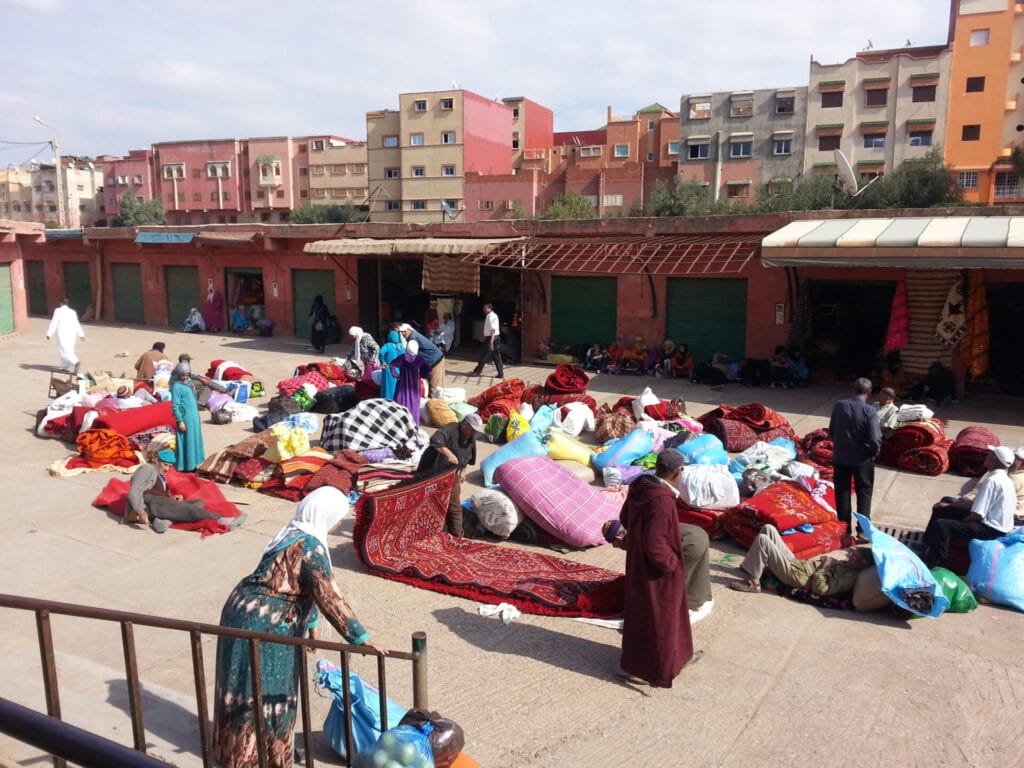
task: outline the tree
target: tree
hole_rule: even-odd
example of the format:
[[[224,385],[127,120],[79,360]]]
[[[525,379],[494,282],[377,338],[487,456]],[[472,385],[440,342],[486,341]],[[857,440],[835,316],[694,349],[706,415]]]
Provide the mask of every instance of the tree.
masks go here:
[[[588,198],[578,193],[570,192],[555,198],[551,205],[539,218],[546,220],[587,219],[593,219],[598,217],[597,209]]]
[[[922,158],[904,161],[893,173],[884,176],[862,192],[850,207],[867,208],[925,208],[937,206],[962,204],[962,195],[952,168],[945,165],[940,150],[936,148]]]
[[[319,205],[308,203],[293,210],[289,219],[292,224],[308,224],[362,222],[367,221],[368,217],[367,213],[358,209],[353,204],[335,205]]]
[[[154,199],[149,201],[139,202],[136,198],[134,191],[128,190],[123,195],[120,202],[119,214],[111,220],[111,227],[134,227],[146,225],[161,225],[165,223],[165,213],[161,199]]]
[[[695,180],[684,180],[680,176],[671,180],[659,182],[651,196],[650,203],[650,213],[656,217],[679,216],[702,216],[729,213],[730,209],[729,202],[722,200],[714,201],[709,187]]]

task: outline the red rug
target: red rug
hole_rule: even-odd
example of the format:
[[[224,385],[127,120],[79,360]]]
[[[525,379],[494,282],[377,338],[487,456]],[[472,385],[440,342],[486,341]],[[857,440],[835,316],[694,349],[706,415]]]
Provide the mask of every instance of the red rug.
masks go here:
[[[964,476],[979,477],[985,473],[984,463],[987,456],[990,452],[986,447],[990,445],[1000,445],[998,437],[991,431],[986,428],[978,426],[972,426],[959,431],[949,453],[950,469]]]
[[[949,449],[951,441],[939,443],[909,450],[900,456],[897,461],[898,468],[905,471],[932,476],[937,476],[945,473],[949,468]]]
[[[354,535],[357,553],[367,570],[382,577],[411,584],[421,588],[492,604],[507,602],[528,613],[577,617],[612,618],[622,613],[624,596],[623,576],[615,572],[548,555],[521,550],[507,545],[498,545],[457,538],[442,531],[454,474],[450,472],[361,497],[356,509],[357,518]]]
[[[237,517],[240,513],[239,509],[225,498],[214,482],[201,479],[190,473],[180,473],[173,469],[169,469],[166,474],[169,492],[173,495],[181,495],[185,500],[198,499],[204,500],[206,508],[216,512],[223,517]],[[93,501],[93,506],[106,509],[118,516],[124,516],[127,494],[130,483],[114,477]],[[210,519],[190,523],[172,523],[171,528],[200,531],[203,538],[212,534],[229,532],[230,528]]]
[[[779,427],[791,427],[783,415],[760,403],[751,403],[745,405],[735,406],[723,405],[704,414],[696,419],[706,426],[715,419],[726,419],[740,421],[746,423],[756,431],[762,432]]]
[[[940,420],[934,419],[906,422],[894,430],[889,442],[897,459],[908,451],[942,442],[946,439],[945,434],[944,423]]]
[[[715,510],[692,507],[677,499],[676,508],[679,523],[695,525],[703,529],[708,535],[710,539],[720,539],[725,537],[728,533],[725,527],[725,520],[731,510]]]
[[[589,383],[589,376],[584,369],[576,365],[563,363],[558,365],[553,373],[548,376],[545,383],[547,390],[554,394],[585,394]]]

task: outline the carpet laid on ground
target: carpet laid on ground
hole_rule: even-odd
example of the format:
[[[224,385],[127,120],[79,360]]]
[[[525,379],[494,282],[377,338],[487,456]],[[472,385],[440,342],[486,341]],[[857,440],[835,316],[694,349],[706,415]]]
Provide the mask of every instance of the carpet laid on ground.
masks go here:
[[[507,545],[497,545],[453,537],[442,530],[455,473],[448,472],[362,496],[356,508],[355,542],[357,553],[367,570],[382,577],[411,584],[421,588],[493,604],[507,602],[528,613],[574,617],[609,618],[622,614],[624,595],[623,575],[611,571],[548,555],[526,551]]]

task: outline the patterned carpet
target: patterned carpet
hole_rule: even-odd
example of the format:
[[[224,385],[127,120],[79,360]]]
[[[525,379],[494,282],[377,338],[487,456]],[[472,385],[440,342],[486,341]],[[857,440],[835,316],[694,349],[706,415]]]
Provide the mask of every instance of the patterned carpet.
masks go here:
[[[454,473],[449,472],[363,496],[358,505],[355,538],[357,552],[368,572],[430,590],[493,604],[507,602],[528,613],[573,617],[610,618],[622,613],[624,594],[622,574],[549,555],[521,550],[509,545],[497,545],[454,537],[442,531]]]

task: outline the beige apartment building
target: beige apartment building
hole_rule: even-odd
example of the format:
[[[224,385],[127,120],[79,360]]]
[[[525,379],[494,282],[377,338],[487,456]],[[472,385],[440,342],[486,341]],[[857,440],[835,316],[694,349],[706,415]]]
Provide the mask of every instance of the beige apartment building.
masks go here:
[[[827,65],[811,60],[808,92],[804,171],[835,173],[834,149],[840,149],[863,180],[894,170],[904,161],[922,157],[934,148],[943,146],[952,52],[947,45],[874,51],[867,50],[842,63]]]
[[[299,166],[300,203],[310,202],[321,205],[352,205],[359,206],[365,204],[370,191],[368,172],[367,143],[335,136],[313,136],[306,140],[306,167]]]
[[[31,172],[11,167],[0,171],[0,218],[17,221],[33,221]]]

